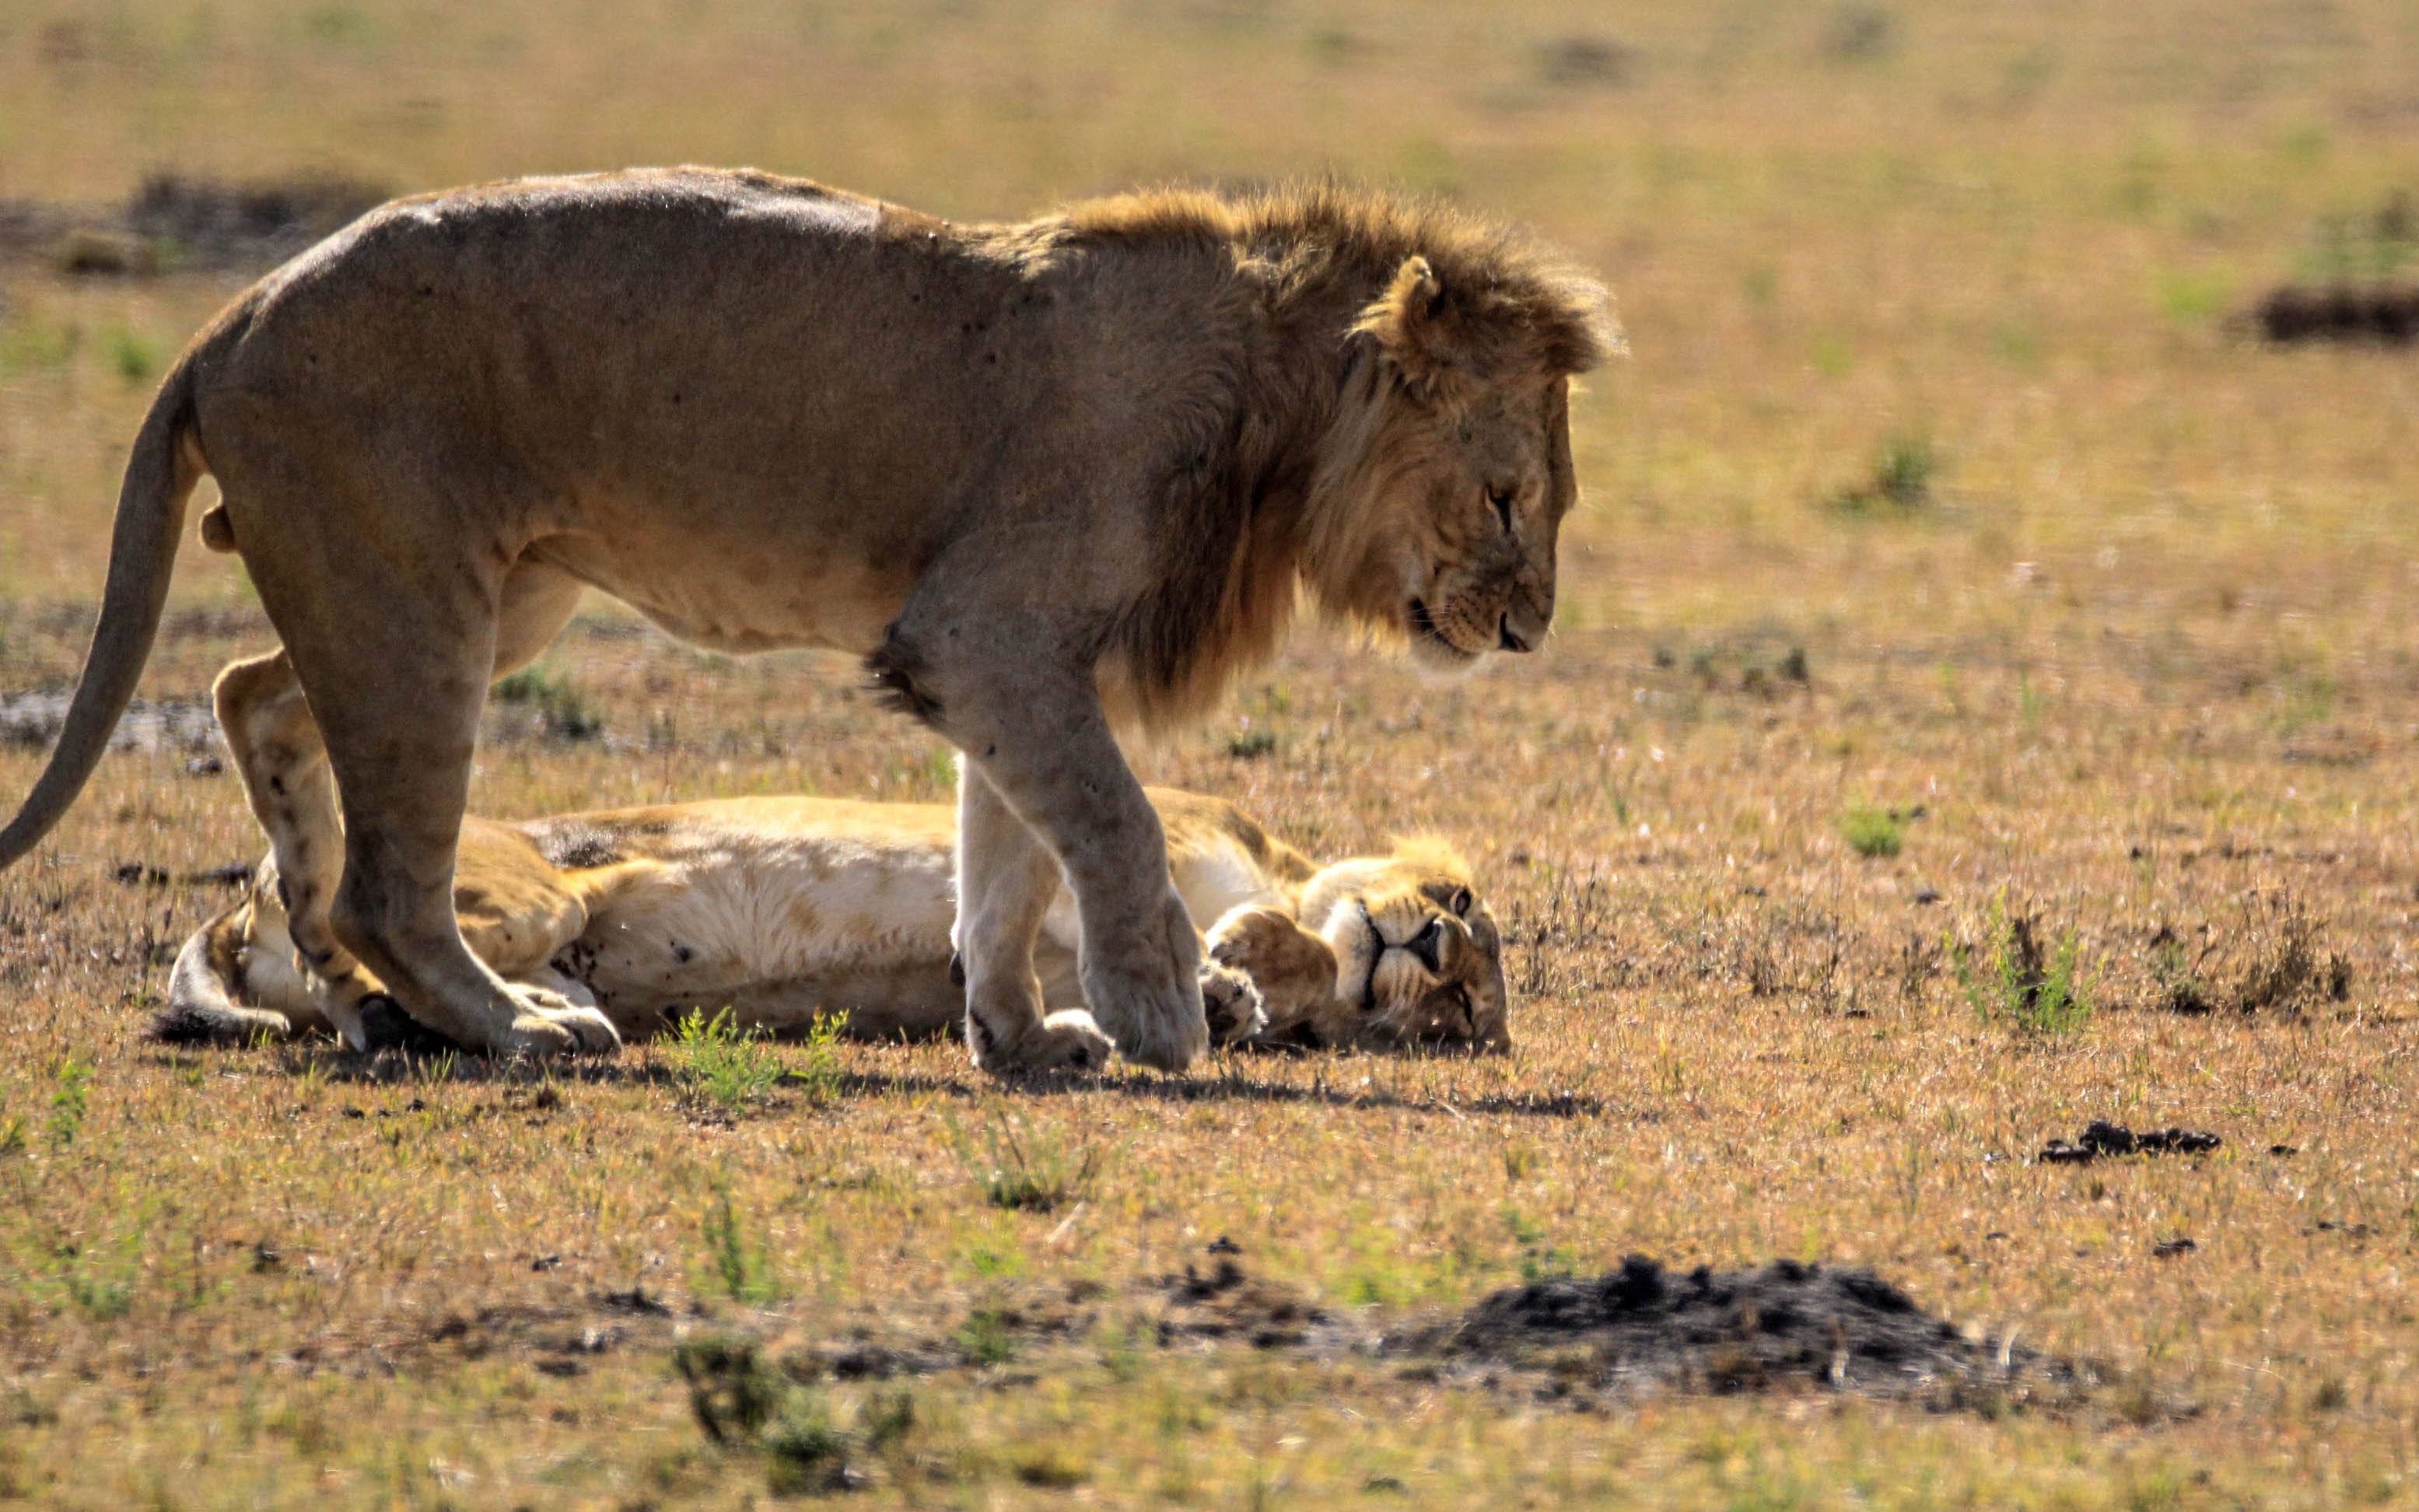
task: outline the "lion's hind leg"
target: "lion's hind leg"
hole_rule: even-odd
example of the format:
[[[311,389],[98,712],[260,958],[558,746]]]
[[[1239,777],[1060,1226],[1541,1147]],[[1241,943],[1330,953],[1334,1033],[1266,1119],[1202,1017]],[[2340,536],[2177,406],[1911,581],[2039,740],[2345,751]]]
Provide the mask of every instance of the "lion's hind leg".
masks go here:
[[[320,735],[343,810],[344,866],[327,916],[333,933],[414,1021],[457,1042],[498,1053],[609,1052],[620,1041],[603,1014],[536,988],[510,985],[470,949],[455,915],[453,884],[481,708],[495,668],[532,656],[567,618],[578,587],[558,571],[491,566],[495,557],[465,538],[459,500],[412,487],[408,480],[321,477],[304,481],[272,472],[227,487],[239,542]],[[246,511],[270,513],[279,527],[273,537],[248,527]]]

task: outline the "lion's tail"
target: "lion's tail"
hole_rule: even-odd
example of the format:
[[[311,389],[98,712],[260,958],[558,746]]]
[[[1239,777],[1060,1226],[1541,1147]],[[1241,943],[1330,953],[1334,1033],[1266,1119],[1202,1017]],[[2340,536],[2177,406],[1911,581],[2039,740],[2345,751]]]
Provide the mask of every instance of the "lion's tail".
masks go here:
[[[80,681],[49,762],[15,816],[0,833],[0,869],[14,863],[44,838],[81,794],[131,701],[153,642],[165,601],[190,495],[207,468],[193,432],[193,363],[199,343],[179,361],[162,386],[135,440],[121,486],[102,607]]]

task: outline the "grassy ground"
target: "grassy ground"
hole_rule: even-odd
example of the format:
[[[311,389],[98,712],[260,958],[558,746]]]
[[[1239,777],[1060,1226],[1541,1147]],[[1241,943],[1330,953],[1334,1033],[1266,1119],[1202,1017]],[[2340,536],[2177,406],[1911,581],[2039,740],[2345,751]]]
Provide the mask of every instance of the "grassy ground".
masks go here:
[[[635,1505],[737,1501],[825,1475],[824,1424],[875,1500],[935,1504],[2320,1506],[2419,1501],[2412,919],[2419,367],[2384,349],[2263,350],[2225,322],[2271,280],[2405,253],[2377,217],[2419,182],[2419,26],[2389,4],[1640,6],[1596,21],[1563,6],[1129,5],[413,4],[46,0],[0,11],[0,194],[100,204],[162,165],[237,177],[334,170],[409,189],[504,173],[696,158],[800,171],[953,214],[1004,214],[1144,177],[1334,168],[1416,183],[1538,224],[1614,282],[1635,350],[1576,412],[1583,482],[1551,654],[1443,687],[1309,632],[1213,726],[1143,759],[1150,776],[1235,795],[1305,844],[1334,851],[1425,825],[1469,848],[1511,936],[1518,1053],[1501,1064],[1316,1057],[1002,1095],[948,1047],[772,1051],[796,1075],[734,1117],[665,1048],[553,1078],[452,1063],[367,1065],[324,1051],[167,1055],[131,1041],[172,944],[224,894],[181,877],[257,853],[235,787],[177,748],[116,756],[54,843],[0,881],[0,1493],[60,1504]],[[1974,1333],[2096,1362],[2105,1384],[2062,1409],[1938,1413],[1819,1393],[1644,1399],[1585,1414],[1364,1354],[1156,1343],[1123,1319],[1222,1234],[1258,1273],[1348,1319],[1425,1318],[1534,1273],[1645,1252],[1680,1264],[1791,1257],[1869,1263]],[[804,659],[732,662],[668,645],[599,604],[546,663],[603,738],[529,738],[505,710],[477,789],[491,812],[777,789],[938,797],[943,753]],[[74,281],[36,251],[0,268],[0,689],[66,687],[82,650],[123,452],[159,368],[240,276]],[[961,1361],[901,1381],[780,1386],[779,1452],[716,1447],[694,1418],[674,1354],[726,1335],[795,1365],[856,1329]],[[225,562],[193,553],[146,694],[185,700],[266,631]],[[2089,1011],[2027,1026],[1991,970],[2006,915],[2072,949]],[[2220,1133],[2218,1153],[2070,1167],[2027,1159],[2092,1118]],[[994,1129],[1018,1130],[1070,1168],[1047,1211],[994,1205],[966,1163]],[[1107,1298],[1072,1335],[1021,1328],[1015,1309],[1071,1287]],[[39,753],[0,751],[0,794],[23,791]]]

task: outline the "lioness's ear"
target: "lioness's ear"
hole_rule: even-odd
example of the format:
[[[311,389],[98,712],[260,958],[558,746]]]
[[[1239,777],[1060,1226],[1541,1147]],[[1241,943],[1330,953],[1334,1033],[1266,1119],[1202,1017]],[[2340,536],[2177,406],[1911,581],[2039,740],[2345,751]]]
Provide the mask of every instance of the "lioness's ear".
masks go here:
[[[1425,257],[1415,254],[1404,260],[1386,291],[1364,310],[1354,329],[1373,334],[1385,353],[1415,378],[1430,379],[1456,364],[1460,356],[1449,294]]]

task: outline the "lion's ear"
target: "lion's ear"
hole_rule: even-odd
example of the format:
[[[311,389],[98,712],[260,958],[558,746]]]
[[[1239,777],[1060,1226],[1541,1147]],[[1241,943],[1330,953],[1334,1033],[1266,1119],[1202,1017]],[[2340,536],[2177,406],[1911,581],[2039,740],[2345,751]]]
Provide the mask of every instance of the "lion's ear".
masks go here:
[[[1415,254],[1402,263],[1385,292],[1364,310],[1355,329],[1373,335],[1385,354],[1415,378],[1431,379],[1465,360],[1451,295],[1425,257]]]

